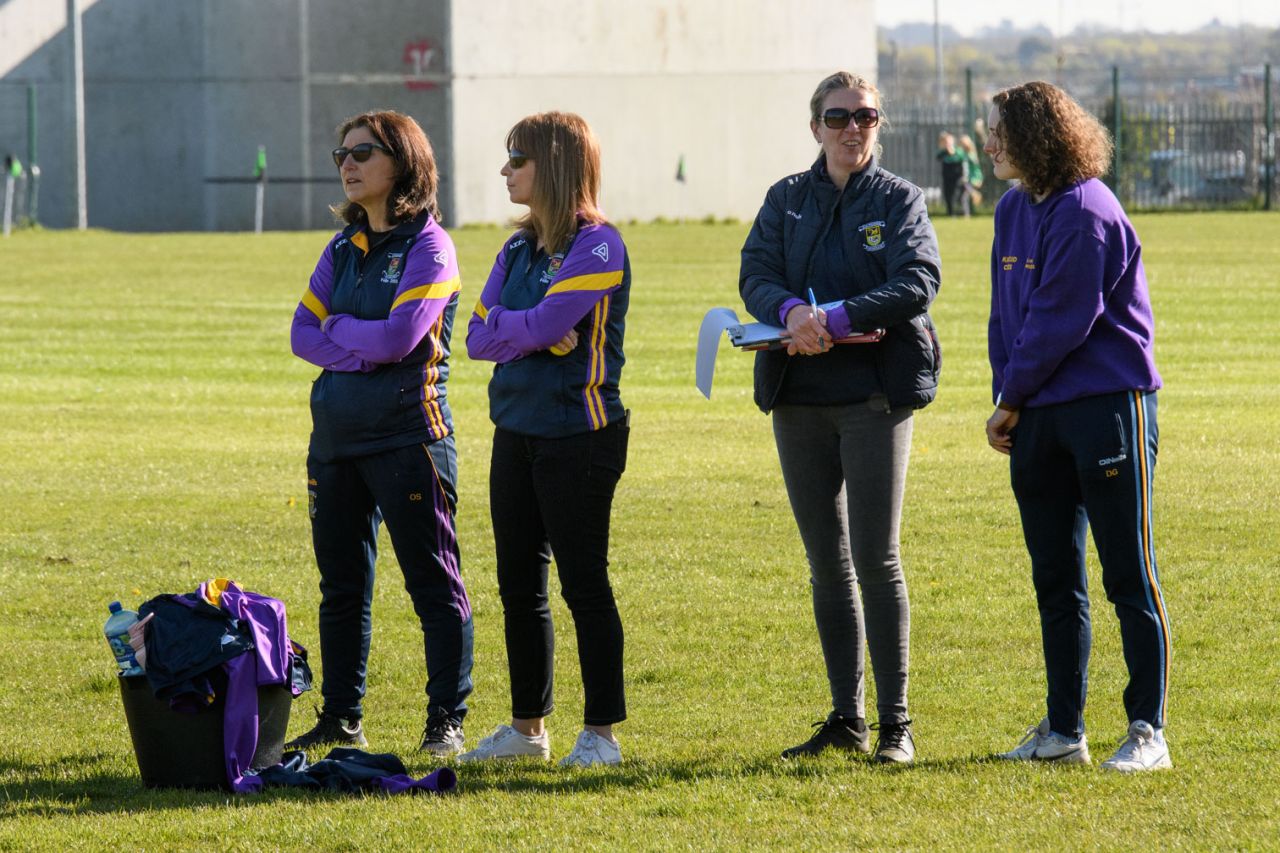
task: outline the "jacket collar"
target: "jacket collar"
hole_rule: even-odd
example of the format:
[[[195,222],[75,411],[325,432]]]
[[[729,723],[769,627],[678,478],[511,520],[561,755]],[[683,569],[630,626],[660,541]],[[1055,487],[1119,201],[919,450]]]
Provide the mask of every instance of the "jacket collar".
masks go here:
[[[837,193],[834,183],[830,179],[825,160],[825,153],[819,153],[818,157],[810,169],[810,174],[813,179],[813,185],[816,191],[822,193],[824,200]],[[874,154],[867,166],[861,171],[850,176],[849,180],[842,195],[847,198],[851,198],[860,193],[863,187],[879,172],[878,157]]]
[[[383,236],[409,236],[419,233],[433,221],[430,213],[424,210],[416,215],[400,223],[388,232],[384,232]],[[368,235],[367,221],[362,221],[345,226],[342,232],[345,237],[352,238],[357,232],[363,232]]]

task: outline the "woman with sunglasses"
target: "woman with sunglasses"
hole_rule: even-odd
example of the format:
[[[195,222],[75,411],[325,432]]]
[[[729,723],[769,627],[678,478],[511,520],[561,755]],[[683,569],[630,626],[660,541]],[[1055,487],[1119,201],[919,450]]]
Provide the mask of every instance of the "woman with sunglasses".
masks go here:
[[[293,318],[293,353],[322,369],[311,391],[312,430],[307,465],[309,508],[321,593],[319,616],[323,706],[315,727],[288,744],[295,749],[330,743],[363,745],[362,709],[372,628],[371,611],[379,524],[385,521],[425,638],[427,718],[420,749],[442,756],[460,752],[471,681],[473,633],[470,603],[461,575],[454,519],[456,503],[456,454],[446,388],[450,336],[460,287],[457,259],[451,239],[438,222],[437,171],[430,142],[413,118],[394,112],[368,112],[346,120],[337,131],[342,144],[332,152],[347,201],[333,210],[347,225],[326,245]]]
[[[740,291],[747,309],[758,321],[787,327],[788,347],[756,354],[755,401],[771,418],[784,481],[809,564],[814,612],[832,698],[832,711],[808,740],[781,753],[788,759],[835,749],[858,753],[872,752],[864,706],[864,647],[869,648],[876,683],[879,721],[875,760],[904,765],[914,760],[915,749],[907,703],[909,615],[907,589],[899,557],[899,526],[914,412],[934,398],[941,356],[927,310],[940,285],[940,262],[936,238],[919,188],[883,170],[878,162],[881,95],[872,83],[845,71],[824,78],[810,99],[810,130],[822,149],[810,170],[781,180],[770,189],[742,250]],[[879,342],[844,344],[840,340],[883,328]]]
[[[584,728],[563,765],[619,764],[622,755],[611,728],[626,717],[623,677],[623,630],[608,575],[608,544],[612,498],[626,462],[630,418],[619,397],[625,315],[629,302],[630,270],[625,244],[599,208],[600,157],[597,139],[582,117],[549,111],[520,120],[507,135],[508,160],[501,169],[511,201],[529,208],[499,253],[468,325],[467,348],[471,358],[496,362],[489,386],[490,416],[495,425],[490,476],[490,505],[511,683],[512,719],[459,759],[465,761],[526,756],[549,759],[550,743],[544,720],[552,711],[553,629],[547,594],[550,562],[554,556],[563,595],[574,621],[585,696]]]
[[[986,146],[996,177],[1019,185],[1001,198],[995,211],[989,348],[995,408],[985,427],[990,447],[1010,457],[1011,485],[1019,508],[1039,612],[1047,680],[1047,713],[1003,759],[1089,764],[1084,719],[1092,631],[1085,560],[1087,532],[1091,529],[1099,559],[1105,593],[1116,611],[1129,681],[1122,695],[1129,724],[1121,747],[1101,766],[1123,772],[1155,770],[1172,766],[1164,735],[1171,643],[1152,541],[1152,479],[1157,451],[1156,391],[1163,385],[1153,358],[1154,323],[1138,237],[1119,202],[1100,177],[1109,170],[1113,147],[1104,127],[1059,87],[1032,81],[995,95]]]

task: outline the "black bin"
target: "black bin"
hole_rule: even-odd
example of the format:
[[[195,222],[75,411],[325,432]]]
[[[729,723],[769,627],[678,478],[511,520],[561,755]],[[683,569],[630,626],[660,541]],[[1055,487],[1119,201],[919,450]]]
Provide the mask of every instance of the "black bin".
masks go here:
[[[224,757],[223,735],[224,691],[220,690],[213,704],[199,713],[187,714],[171,710],[167,700],[155,699],[146,676],[119,677],[125,714],[142,780],[147,787],[198,788],[218,788],[229,790]],[[280,763],[293,697],[286,685],[267,685],[258,688],[259,731],[257,748],[251,766],[256,770]]]

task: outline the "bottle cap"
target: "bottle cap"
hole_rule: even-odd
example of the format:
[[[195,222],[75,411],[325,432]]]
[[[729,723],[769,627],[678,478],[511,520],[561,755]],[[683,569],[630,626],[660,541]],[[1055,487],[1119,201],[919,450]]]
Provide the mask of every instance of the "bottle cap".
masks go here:
[[[109,611],[113,613],[118,612],[122,610],[122,604],[118,601],[114,601],[109,604]]]

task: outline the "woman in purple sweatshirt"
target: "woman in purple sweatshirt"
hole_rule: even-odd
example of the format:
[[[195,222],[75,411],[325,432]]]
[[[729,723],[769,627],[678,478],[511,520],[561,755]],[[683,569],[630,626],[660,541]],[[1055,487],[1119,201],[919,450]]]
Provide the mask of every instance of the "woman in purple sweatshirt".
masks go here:
[[[608,576],[608,546],[612,500],[626,461],[630,418],[619,397],[624,328],[630,289],[629,257],[620,235],[599,209],[600,155],[596,137],[583,119],[570,113],[548,112],[523,118],[507,135],[507,159],[501,170],[512,202],[529,208],[499,252],[467,328],[468,356],[496,363],[489,385],[490,416],[495,426],[490,474],[490,504],[511,685],[512,719],[459,759],[464,761],[525,756],[548,759],[551,747],[543,719],[552,712],[553,628],[547,592],[550,563],[554,554],[562,592],[574,620],[585,696],[584,727],[563,764],[577,766],[620,763],[622,754],[611,729],[626,717],[623,678],[623,629]]]
[[[990,447],[1011,457],[1011,483],[1020,512],[1040,616],[1048,685],[1047,714],[1004,759],[1089,764],[1084,717],[1091,635],[1085,564],[1086,532],[1092,528],[1107,597],[1118,615],[1129,680],[1122,699],[1130,722],[1126,738],[1102,767],[1120,771],[1144,771],[1172,766],[1164,734],[1171,642],[1152,541],[1152,481],[1157,451],[1156,392],[1162,384],[1153,359],[1153,318],[1137,235],[1115,196],[1098,178],[1108,171],[1113,149],[1106,130],[1062,90],[1043,82],[1030,82],[997,94],[990,114],[987,150],[997,178],[1019,183],[998,202],[995,217],[989,347],[995,409],[985,427]]]
[[[437,170],[429,140],[412,117],[381,110],[354,116],[339,127],[340,146],[331,152],[348,202],[333,209],[346,225],[327,243],[294,315],[291,337],[294,354],[321,369],[311,388],[312,431],[307,461],[308,492],[314,551],[320,575],[319,629],[325,703],[315,726],[289,745],[304,750],[322,744],[365,745],[362,718],[372,627],[372,604],[379,525],[385,522],[425,638],[427,719],[420,749],[442,756],[460,752],[471,682],[473,631],[470,604],[461,573],[455,523],[457,465],[452,421],[446,393],[450,336],[461,283],[453,243],[437,219]]]

